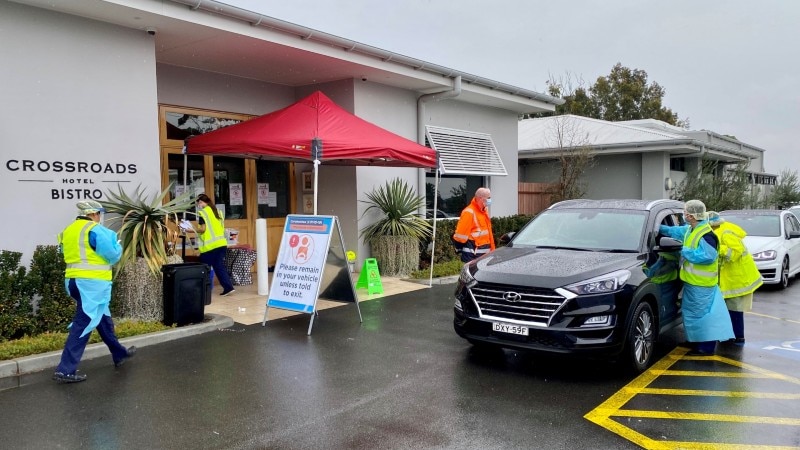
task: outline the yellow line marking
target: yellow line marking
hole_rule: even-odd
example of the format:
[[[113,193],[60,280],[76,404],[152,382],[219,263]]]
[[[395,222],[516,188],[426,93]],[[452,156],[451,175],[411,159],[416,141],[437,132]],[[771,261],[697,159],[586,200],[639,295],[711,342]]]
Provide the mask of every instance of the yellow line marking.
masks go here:
[[[800,426],[800,418],[791,418],[760,416],[746,416],[738,415],[716,414],[678,412],[650,411],[646,410],[618,410],[611,413],[611,416],[620,417],[650,418],[661,419],[677,419],[686,420],[709,421],[768,424],[783,425]]]
[[[727,397],[748,398],[761,398],[785,400],[795,400],[800,399],[800,394],[777,393],[767,392],[728,391],[702,390],[680,389],[644,388],[638,391],[638,394],[689,396]]]
[[[777,378],[767,374],[732,372],[695,371],[689,370],[667,370],[669,371],[664,371],[659,375],[672,376],[684,376],[707,377],[713,377],[742,378]]]
[[[795,450],[800,449],[800,447],[790,446],[753,445],[749,444],[733,444],[715,443],[693,442],[667,441],[661,442],[668,448],[672,449],[691,450]]]
[[[751,392],[660,389],[647,387],[661,375],[684,376],[709,376],[739,378],[761,378],[776,379],[800,385],[800,379],[788,376],[720,356],[694,357],[685,356],[689,350],[683,347],[676,347],[673,351],[654,364],[650,369],[640,375],[583,417],[588,420],[645,449],[660,450],[674,449],[699,450],[800,450],[799,446],[776,446],[744,444],[668,441],[655,440],[624,425],[611,417],[648,417],[668,419],[698,420],[789,425],[800,425],[800,419],[792,418],[687,413],[654,411],[622,410],[623,406],[638,394],[695,395],[786,399],[790,400],[800,398],[800,394],[762,393]],[[751,372],[749,373],[669,370],[680,359],[706,360],[717,361]]]
[[[790,322],[793,323],[800,324],[800,321],[793,320],[791,319],[781,318],[763,314],[757,313],[750,311],[746,313],[758,316],[772,319],[780,321]]]

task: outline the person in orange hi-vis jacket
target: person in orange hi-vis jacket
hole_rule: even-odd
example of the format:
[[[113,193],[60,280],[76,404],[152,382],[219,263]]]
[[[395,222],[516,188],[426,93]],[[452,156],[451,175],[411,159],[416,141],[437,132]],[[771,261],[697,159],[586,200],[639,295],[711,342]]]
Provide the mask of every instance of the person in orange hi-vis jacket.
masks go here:
[[[490,189],[483,187],[477,189],[471,202],[461,213],[455,232],[452,237],[453,243],[463,262],[468,262],[481,256],[495,249],[495,245],[488,208],[492,201]]]

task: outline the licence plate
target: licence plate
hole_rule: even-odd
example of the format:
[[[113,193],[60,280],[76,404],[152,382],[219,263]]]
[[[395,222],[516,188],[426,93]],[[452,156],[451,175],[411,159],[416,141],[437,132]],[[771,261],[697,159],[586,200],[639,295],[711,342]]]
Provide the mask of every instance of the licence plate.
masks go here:
[[[504,323],[496,322],[492,322],[492,327],[493,331],[511,334],[521,335],[528,336],[529,332],[528,327],[523,326]]]

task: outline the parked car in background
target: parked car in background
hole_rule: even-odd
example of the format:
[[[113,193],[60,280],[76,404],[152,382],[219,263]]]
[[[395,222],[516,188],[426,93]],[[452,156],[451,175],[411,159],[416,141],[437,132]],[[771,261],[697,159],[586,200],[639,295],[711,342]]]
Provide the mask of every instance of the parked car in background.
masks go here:
[[[643,371],[651,364],[654,342],[663,332],[681,322],[678,300],[681,281],[677,278],[669,283],[655,285],[643,272],[642,268],[651,253],[656,251],[660,225],[681,225],[684,203],[672,200],[570,200],[556,203],[535,217],[510,238],[509,244],[464,265],[455,291],[454,326],[456,333],[476,346],[492,346],[574,354],[600,355],[625,361],[637,372]]]
[[[765,283],[776,285],[782,289],[788,286],[790,279],[800,272],[800,220],[789,210],[728,210],[720,212],[720,216],[744,229],[747,235],[744,240],[744,244],[753,257]]]
[[[800,205],[796,205],[789,208],[788,207],[788,211],[792,212],[798,219],[799,221],[800,219]]]
[[[450,218],[457,217],[457,216],[448,213],[441,210],[437,209],[436,219],[446,218]],[[434,209],[430,208],[426,210],[426,218],[428,219],[432,219],[433,217],[433,210]]]

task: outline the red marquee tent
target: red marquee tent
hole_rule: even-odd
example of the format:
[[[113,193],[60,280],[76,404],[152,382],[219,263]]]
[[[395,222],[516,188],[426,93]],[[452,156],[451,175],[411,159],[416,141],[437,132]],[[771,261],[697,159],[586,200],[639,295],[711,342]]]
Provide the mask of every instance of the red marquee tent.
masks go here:
[[[383,129],[344,110],[322,93],[318,91],[283,109],[234,125],[197,136],[187,141],[187,154],[207,154],[290,161],[314,161],[312,154],[312,140],[319,139],[323,148],[318,162],[345,165],[369,165],[411,167],[437,167],[436,151]]]

